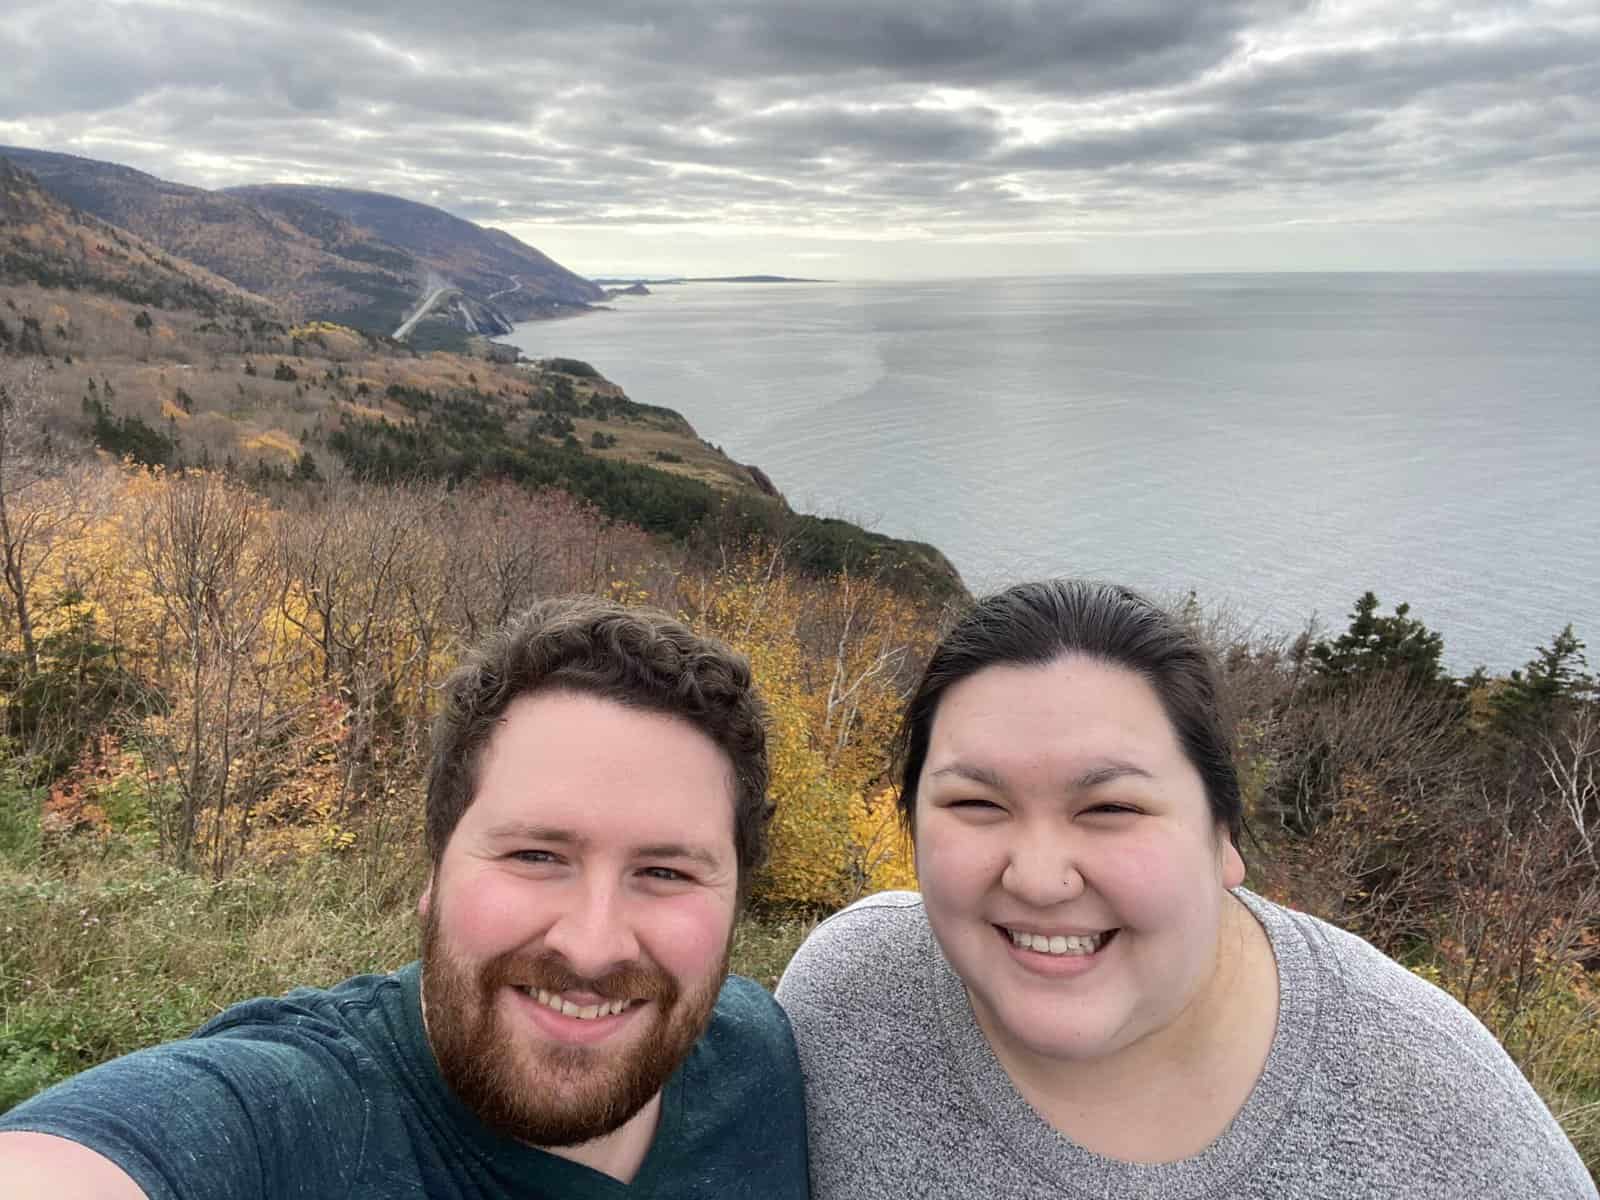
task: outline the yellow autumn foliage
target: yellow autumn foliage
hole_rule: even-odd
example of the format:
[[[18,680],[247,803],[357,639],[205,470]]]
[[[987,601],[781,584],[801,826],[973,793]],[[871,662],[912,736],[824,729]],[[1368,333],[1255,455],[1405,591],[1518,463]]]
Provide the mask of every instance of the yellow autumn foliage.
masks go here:
[[[892,890],[918,890],[913,853],[910,839],[898,816],[895,789],[887,787],[873,797],[853,797],[850,812],[851,840],[860,857],[864,893]]]
[[[341,410],[361,419],[379,422],[389,420],[388,414],[381,408],[357,403],[350,401],[341,401],[339,406]]]
[[[243,449],[256,452],[269,451],[296,458],[300,455],[300,445],[293,436],[280,429],[271,429],[244,439],[241,444]]]
[[[900,670],[910,644],[922,636],[912,609],[888,591],[868,582],[839,579],[823,584],[791,578],[769,556],[753,555],[725,570],[715,582],[706,617],[712,630],[747,655],[770,712],[771,793],[776,807],[771,833],[771,858],[754,891],[758,901],[776,905],[834,908],[870,891],[915,886],[908,848],[902,845],[892,803],[882,785],[901,702]]]
[[[276,863],[318,854],[356,851],[414,829],[420,818],[428,725],[439,679],[453,667],[462,647],[449,581],[453,527],[437,491],[351,490],[335,508],[283,508],[209,472],[146,469],[105,461],[58,497],[43,483],[29,501],[55,505],[69,494],[81,507],[32,574],[33,627],[45,672],[67,669],[49,656],[90,639],[115,647],[117,667],[148,684],[161,703],[122,715],[135,770],[124,771],[167,833],[179,812],[197,856],[220,876],[237,856]],[[772,857],[754,888],[757,899],[774,906],[836,907],[870,891],[916,885],[887,785],[888,757],[902,696],[931,628],[912,607],[868,579],[815,580],[785,571],[780,557],[755,553],[692,585],[643,558],[626,559],[588,585],[630,604],[683,603],[690,621],[746,653],[771,713]],[[196,609],[174,552],[180,490],[195,499],[196,488],[239,523],[239,540]],[[543,531],[547,537],[595,536],[591,518],[581,511]],[[297,447],[281,430],[252,438],[249,449],[291,452]],[[0,652],[19,652],[17,622],[0,620]]]

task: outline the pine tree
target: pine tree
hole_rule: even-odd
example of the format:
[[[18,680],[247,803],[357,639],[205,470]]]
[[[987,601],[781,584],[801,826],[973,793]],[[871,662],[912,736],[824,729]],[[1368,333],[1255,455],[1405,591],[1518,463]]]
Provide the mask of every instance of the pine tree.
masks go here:
[[[1310,650],[1317,673],[1332,684],[1341,685],[1378,673],[1393,672],[1403,674],[1410,682],[1429,686],[1443,681],[1442,660],[1443,636],[1428,629],[1421,621],[1409,616],[1409,603],[1398,603],[1392,616],[1380,615],[1378,598],[1370,589],[1355,603],[1348,630],[1333,641],[1319,640]]]
[[[1546,725],[1561,706],[1594,691],[1595,681],[1586,671],[1585,643],[1577,637],[1570,622],[1551,639],[1550,645],[1536,648],[1535,656],[1523,669],[1512,671],[1505,685],[1493,697],[1494,724],[1504,732],[1515,736]]]

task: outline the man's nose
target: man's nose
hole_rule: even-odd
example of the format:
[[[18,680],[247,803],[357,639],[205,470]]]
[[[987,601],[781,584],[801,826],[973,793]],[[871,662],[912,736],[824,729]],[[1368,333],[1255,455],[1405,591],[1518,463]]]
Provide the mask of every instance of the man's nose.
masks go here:
[[[640,956],[640,949],[633,926],[627,900],[615,882],[602,880],[575,881],[545,936],[546,947],[560,954],[574,971],[590,979],[598,979],[620,966],[636,962]]]

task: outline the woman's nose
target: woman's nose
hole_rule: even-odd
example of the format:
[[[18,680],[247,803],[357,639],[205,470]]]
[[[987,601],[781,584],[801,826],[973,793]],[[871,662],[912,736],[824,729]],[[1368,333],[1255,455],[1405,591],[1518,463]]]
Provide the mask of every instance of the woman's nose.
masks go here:
[[[1035,834],[1020,833],[1013,845],[1001,881],[1002,887],[1019,899],[1035,907],[1047,907],[1078,897],[1086,886],[1073,848],[1067,838]]]

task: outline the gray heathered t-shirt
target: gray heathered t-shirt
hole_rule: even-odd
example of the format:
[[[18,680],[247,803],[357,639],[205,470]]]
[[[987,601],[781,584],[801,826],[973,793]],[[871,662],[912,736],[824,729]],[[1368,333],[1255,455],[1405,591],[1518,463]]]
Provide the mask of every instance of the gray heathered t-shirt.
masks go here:
[[[1320,920],[1282,908],[1240,889],[1236,893],[1265,928],[1276,956],[1280,988],[1279,1021],[1264,1070],[1243,1108],[1216,1141],[1195,1157],[1167,1164],[1128,1164],[1087,1151],[1050,1127],[1015,1089],[975,1022],[967,994],[931,934],[919,896],[890,892],[860,901],[821,924],[792,960],[776,992],[792,1021],[806,1082],[813,1195],[817,1200],[928,1197],[1098,1197],[1149,1200],[1287,1200],[1406,1196],[1469,1200],[1595,1200],[1596,1187],[1560,1127],[1490,1033],[1458,1003],[1359,939]]]

